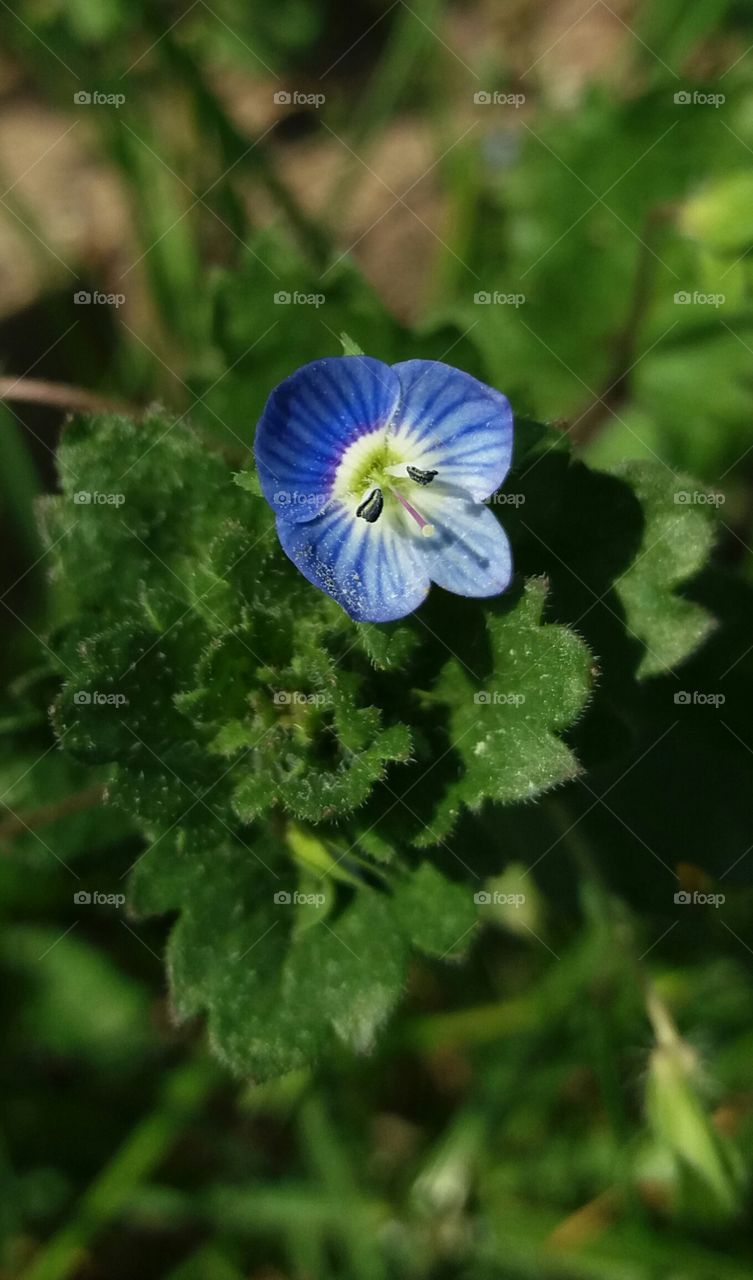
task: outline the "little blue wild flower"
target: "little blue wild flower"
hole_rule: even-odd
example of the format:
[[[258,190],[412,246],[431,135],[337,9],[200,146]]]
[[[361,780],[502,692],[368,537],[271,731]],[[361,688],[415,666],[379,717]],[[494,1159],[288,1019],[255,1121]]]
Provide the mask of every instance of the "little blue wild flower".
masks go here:
[[[334,598],[355,621],[385,622],[410,614],[426,598],[431,582],[460,595],[485,598],[504,591],[512,577],[509,542],[494,513],[483,503],[503,482],[511,463],[512,412],[505,396],[466,373],[439,362],[415,359],[389,366],[372,357],[352,355],[319,359],[302,367],[276,387],[268,399],[256,432],[255,452],[262,489],[277,518],[277,531],[283,550],[309,581]]]

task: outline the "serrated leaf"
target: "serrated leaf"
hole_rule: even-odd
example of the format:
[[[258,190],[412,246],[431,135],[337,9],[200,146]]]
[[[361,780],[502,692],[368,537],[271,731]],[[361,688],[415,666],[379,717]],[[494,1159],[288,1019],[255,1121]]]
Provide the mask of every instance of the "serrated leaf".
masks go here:
[[[314,1061],[337,1038],[359,1053],[371,1048],[378,1030],[398,1000],[405,980],[407,945],[388,897],[364,886],[336,916],[321,910],[316,920],[317,902],[297,901],[292,870],[277,879],[261,873],[248,850],[228,844],[184,861],[181,876],[172,850],[152,850],[138,865],[133,877],[131,903],[135,912],[181,910],[167,949],[173,1007],[181,1021],[206,1010],[211,1041],[218,1055],[237,1073],[263,1077],[280,1074]],[[260,846],[263,859],[274,858],[265,842]],[[303,911],[310,913],[302,929],[296,916]]]
[[[312,1008],[327,1020],[341,1041],[357,1052],[367,1052],[373,1048],[376,1035],[399,999],[405,979],[407,946],[388,899],[372,889],[358,890],[353,900],[337,918],[315,930],[309,930],[299,946],[291,954],[286,965],[285,991],[302,1008]]]
[[[170,982],[177,1017],[206,1015],[215,1051],[237,1072],[266,1077],[309,1065],[342,1042],[357,1051],[368,1051],[401,994],[411,947],[437,959],[460,955],[473,937],[475,884],[451,880],[428,860],[412,868],[410,820],[423,825],[419,845],[440,841],[462,811],[529,799],[578,774],[579,762],[563,736],[583,711],[594,669],[588,647],[564,622],[544,622],[547,580],[534,576],[522,590],[486,604],[433,594],[418,625],[356,627],[276,551],[271,512],[256,494],[251,472],[235,484],[229,467],[169,420],[156,416],[141,427],[110,417],[72,428],[63,451],[67,495],[46,508],[61,601],[52,638],[66,681],[55,706],[55,723],[66,750],[84,764],[107,768],[111,798],[131,815],[149,844],[133,875],[133,904],[139,912],[178,912],[168,946]],[[649,468],[602,476],[570,461],[563,436],[525,422],[516,458],[518,476],[534,475],[532,512],[510,503],[504,517],[517,553],[557,573],[557,618],[580,617],[591,601],[570,613],[572,582],[599,598],[611,590],[610,619],[625,638],[619,603],[645,650],[675,644],[699,612],[673,590],[699,564],[707,548],[700,532],[662,556],[641,555],[641,536],[676,537],[666,518],[667,494]],[[101,486],[123,480],[124,504],[72,503],[76,469]],[[314,832],[291,827],[285,815],[322,826]],[[706,512],[691,511],[693,529]]]
[[[259,755],[255,772],[244,777],[234,790],[233,807],[242,821],[249,822],[259,815],[261,807],[276,802],[282,805],[296,818],[316,822],[350,812],[364,803],[373,786],[385,776],[387,763],[406,760],[410,752],[410,735],[404,726],[396,725],[379,732],[369,747],[356,753],[351,753],[333,770],[318,769],[311,758],[291,742],[284,758],[275,747],[275,737],[268,736]]]
[[[705,566],[714,541],[714,524],[706,494],[690,478],[678,476],[651,462],[631,462],[615,467],[613,473],[630,485],[641,503],[644,519],[642,542],[630,567],[615,580],[615,589],[624,606],[627,626],[646,646],[637,670],[638,678],[663,674],[688,657],[713,630],[714,620],[702,606],[678,594],[676,589]]]
[[[360,645],[374,666],[380,670],[388,670],[404,668],[420,644],[420,637],[415,628],[405,624],[386,624],[358,623],[355,628]]]
[[[52,550],[53,580],[82,607],[104,612],[121,607],[124,599],[136,598],[141,584],[166,583],[180,593],[185,566],[192,554],[200,555],[217,534],[221,518],[240,511],[244,500],[225,463],[202,443],[186,424],[156,413],[138,424],[114,414],[74,420],[66,429],[57,453],[63,495],[44,499],[40,506],[43,528]]]
[[[676,590],[705,564],[713,541],[712,497],[698,483],[652,459],[619,464],[605,471],[595,470],[553,449],[511,476],[507,487],[518,492],[519,506],[508,508],[504,521],[517,549],[518,571],[545,574],[551,582],[553,616],[580,629],[601,660],[612,695],[622,683],[621,696],[633,697],[634,679],[666,670],[689,655],[714,625],[709,614]]]
[[[576,757],[558,734],[569,727],[582,711],[591,689],[591,655],[582,640],[565,626],[541,623],[547,588],[544,580],[530,580],[520,598],[500,614],[487,613],[486,624],[493,665],[482,689],[462,663],[455,659],[447,664],[437,685],[436,696],[450,707],[450,740],[462,760],[462,777],[450,784],[427,831],[417,843],[428,846],[450,830],[463,806],[476,811],[486,799],[506,803],[527,799],[576,776],[580,769]]]

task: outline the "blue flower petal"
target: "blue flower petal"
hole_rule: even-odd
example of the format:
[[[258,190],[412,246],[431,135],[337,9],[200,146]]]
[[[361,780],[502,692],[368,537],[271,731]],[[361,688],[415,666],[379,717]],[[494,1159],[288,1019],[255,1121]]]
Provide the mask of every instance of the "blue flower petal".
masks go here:
[[[402,387],[401,402],[394,429],[395,437],[407,443],[415,466],[437,470],[442,481],[459,486],[478,501],[486,498],[498,488],[509,470],[512,452],[512,410],[506,397],[468,374],[439,362],[424,360],[410,360],[393,366]]]
[[[470,597],[489,597],[500,593],[506,589],[512,577],[512,561],[509,541],[502,527],[491,510],[480,503],[443,498],[438,494],[429,496],[428,491],[421,504],[422,513],[431,520],[435,531],[433,537],[420,539],[418,548],[425,570],[435,584],[457,594]]]
[[[403,617],[421,605],[431,581],[460,595],[485,597],[498,594],[508,586],[512,573],[509,543],[494,514],[480,503],[500,485],[509,469],[512,447],[512,415],[507,398],[469,375],[438,362],[412,360],[390,368],[374,358],[332,357],[306,365],[277,387],[268,400],[256,433],[255,450],[263,492],[277,515],[277,532],[285,552],[307,579],[334,598],[356,620],[380,622]],[[412,469],[434,473],[423,480]],[[365,498],[375,499],[366,511]]]
[[[429,574],[421,553],[421,539],[413,535],[407,536],[400,519],[391,518],[385,513],[373,524],[355,517],[351,508],[336,500],[327,511],[304,523],[278,519],[277,530],[283,550],[308,580],[334,598],[352,618],[358,621],[385,622],[405,616],[421,604],[429,589]]]
[[[255,436],[255,454],[263,493],[279,518],[287,522],[309,521],[319,515],[330,499],[335,471],[344,452],[356,439],[389,421],[399,400],[400,382],[391,367],[374,358],[363,356],[326,357],[303,366],[274,389],[266,404]]]

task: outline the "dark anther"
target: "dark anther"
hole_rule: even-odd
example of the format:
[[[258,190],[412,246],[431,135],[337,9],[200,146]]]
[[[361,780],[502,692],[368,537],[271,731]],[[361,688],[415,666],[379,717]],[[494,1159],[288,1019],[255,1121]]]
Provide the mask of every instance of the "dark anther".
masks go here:
[[[408,465],[406,469],[410,479],[422,486],[426,486],[434,479],[437,474],[437,470],[422,470],[412,466]]]
[[[384,502],[381,489],[375,488],[359,506],[356,511],[356,515],[363,518],[370,523],[374,523],[379,517],[383,509]]]

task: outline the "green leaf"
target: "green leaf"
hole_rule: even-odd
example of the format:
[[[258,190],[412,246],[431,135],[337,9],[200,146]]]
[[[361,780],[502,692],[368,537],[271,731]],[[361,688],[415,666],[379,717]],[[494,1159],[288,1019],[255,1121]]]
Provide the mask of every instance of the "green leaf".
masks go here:
[[[415,947],[429,955],[445,958],[449,955],[457,957],[468,947],[472,930],[477,921],[472,889],[468,884],[449,881],[431,862],[424,861],[396,886],[394,898],[395,915],[400,925]]]
[[[640,501],[644,516],[642,539],[633,563],[615,580],[615,589],[624,606],[627,627],[646,647],[636,672],[639,678],[663,674],[688,657],[714,629],[714,619],[702,606],[677,594],[676,589],[704,567],[714,542],[714,522],[707,494],[689,478],[671,474],[664,468],[649,462],[633,462],[617,466],[612,473],[628,483]]]
[[[515,547],[518,572],[547,575],[552,587],[552,615],[580,630],[601,660],[612,701],[616,693],[632,700],[637,679],[663,672],[690,655],[714,625],[709,613],[682,596],[677,590],[705,565],[713,543],[713,503],[722,499],[708,493],[695,481],[652,459],[617,464],[604,471],[594,470],[556,448],[546,448],[531,461],[517,462],[504,491],[518,502],[505,508],[504,523]]]
[[[248,510],[249,502],[233,483],[228,466],[205,446],[184,422],[155,412],[139,424],[114,414],[74,420],[66,428],[57,456],[63,496],[44,499],[40,509],[44,532],[52,548],[53,582],[60,587],[59,602],[70,608],[118,614],[126,601],[135,601],[143,589],[161,583],[191,601],[191,593],[185,582],[186,567],[196,557],[201,559],[226,520]]]
[[[236,813],[246,822],[250,822],[272,803],[279,803],[297,818],[315,822],[351,812],[363,804],[375,783],[384,779],[386,763],[407,760],[410,750],[410,736],[406,726],[396,725],[377,733],[370,746],[357,752],[347,752],[336,768],[329,770],[317,768],[309,754],[293,742],[287,744],[287,756],[281,757],[279,752],[280,734],[268,736],[255,754],[257,762],[255,773],[248,772],[235,789],[233,802]]]
[[[506,803],[532,798],[553,786],[576,777],[580,769],[574,754],[557,734],[570,726],[583,710],[592,685],[592,657],[582,640],[565,626],[541,624],[548,584],[541,579],[528,582],[522,595],[502,612],[485,615],[492,664],[481,688],[462,661],[454,659],[446,665],[436,688],[436,696],[450,708],[449,738],[463,764],[462,776],[450,784],[427,831],[417,842],[420,846],[434,843],[450,830],[463,807],[478,811],[485,799]]]
[[[381,670],[404,669],[421,641],[416,629],[409,624],[391,623],[384,624],[359,623],[355,625],[359,644],[375,667]]]
[[[388,625],[357,625],[299,574],[278,548],[271,511],[258,494],[253,471],[237,474],[182,424],[157,414],[138,425],[110,415],[69,427],[61,452],[64,493],[44,508],[58,598],[51,637],[64,681],[54,705],[54,723],[76,776],[106,777],[109,795],[149,843],[132,879],[132,902],[139,913],[179,913],[167,946],[171,993],[178,1018],[206,1015],[215,1050],[236,1072],[266,1077],[306,1066],[343,1044],[367,1052],[400,996],[411,950],[439,959],[458,957],[473,939],[477,880],[463,859],[464,880],[454,880],[428,860],[416,867],[412,846],[441,842],[464,809],[476,814],[486,800],[512,806],[577,776],[582,766],[564,735],[576,723],[590,694],[595,669],[588,645],[565,623],[608,618],[599,660],[632,678],[625,649],[650,672],[652,652],[667,661],[702,638],[709,615],[675,591],[704,561],[711,538],[707,507],[675,502],[670,482],[651,463],[600,474],[571,461],[563,433],[522,420],[503,514],[521,573],[532,572],[526,586],[484,604],[433,592],[419,618]],[[79,491],[105,494],[105,501],[74,502]]]
[[[283,878],[262,877],[252,849],[228,844],[182,860],[181,871],[171,850],[153,850],[139,863],[133,876],[131,904],[136,913],[180,909],[167,950],[173,1005],[179,1020],[207,1011],[210,1038],[217,1053],[235,1072],[262,1077],[280,1074],[309,1063],[339,1040],[359,1053],[371,1049],[376,1033],[398,1000],[405,980],[407,944],[386,896],[364,886],[336,916],[321,911],[301,929],[298,916],[325,905],[296,900],[296,888],[290,873]],[[275,860],[265,841],[257,845],[261,859]],[[313,881],[306,879],[304,892],[308,892]]]
[[[317,647],[312,634],[312,644],[291,662],[288,687],[275,691],[277,719],[261,739],[253,727],[255,769],[247,772],[234,791],[234,809],[246,823],[259,815],[260,807],[277,802],[297,818],[315,822],[349,812],[363,804],[375,784],[385,777],[387,763],[407,761],[411,748],[411,737],[406,725],[394,724],[382,729],[380,712],[373,706],[359,706],[360,677],[341,669],[321,646]],[[322,767],[316,752],[323,746],[333,761],[330,768]],[[233,742],[241,738],[236,727]]]
[[[372,1049],[378,1032],[399,999],[405,980],[408,948],[389,902],[382,894],[363,888],[336,919],[308,932],[291,954],[286,965],[286,992],[301,1009],[312,1008],[315,1015],[326,1019],[340,1040],[354,1051],[366,1052]]]

